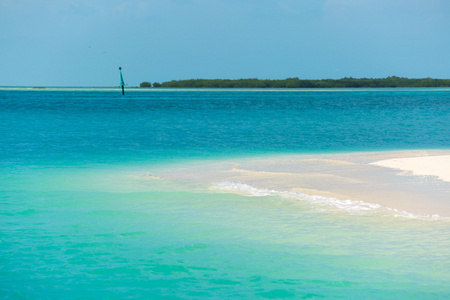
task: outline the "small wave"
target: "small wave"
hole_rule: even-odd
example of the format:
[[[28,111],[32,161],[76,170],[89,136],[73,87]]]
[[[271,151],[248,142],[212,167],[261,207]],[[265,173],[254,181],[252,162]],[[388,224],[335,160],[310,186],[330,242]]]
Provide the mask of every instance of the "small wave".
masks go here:
[[[299,192],[285,191],[279,191],[261,188],[257,188],[247,184],[238,182],[218,182],[213,184],[213,189],[223,191],[237,193],[242,195],[255,197],[268,196],[280,196],[284,198],[288,198],[303,201],[323,207],[327,207],[327,210],[334,211],[344,212],[355,215],[380,214],[385,214],[397,217],[409,219],[443,220],[449,219],[436,215],[418,215],[405,211],[387,207],[374,203],[370,203],[362,201],[350,200],[351,199],[344,200],[336,198],[317,195],[311,195]]]

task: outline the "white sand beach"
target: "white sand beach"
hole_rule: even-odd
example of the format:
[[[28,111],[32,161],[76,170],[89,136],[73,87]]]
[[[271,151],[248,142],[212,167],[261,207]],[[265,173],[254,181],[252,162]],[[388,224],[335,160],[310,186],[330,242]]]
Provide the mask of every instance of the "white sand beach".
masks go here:
[[[426,156],[418,157],[398,158],[379,161],[372,163],[374,165],[390,168],[402,170],[411,173],[411,175],[423,176],[435,176],[444,181],[450,182],[450,155],[442,155],[438,156]]]
[[[172,168],[160,171],[158,175],[165,179],[192,184],[210,184],[222,192],[225,191],[256,196],[267,195],[280,195],[284,197],[295,198],[353,213],[369,211],[379,207],[405,215],[418,216],[450,217],[450,150],[412,150],[410,151],[363,152],[332,154],[288,155],[233,159],[229,160],[193,163],[179,168]]]

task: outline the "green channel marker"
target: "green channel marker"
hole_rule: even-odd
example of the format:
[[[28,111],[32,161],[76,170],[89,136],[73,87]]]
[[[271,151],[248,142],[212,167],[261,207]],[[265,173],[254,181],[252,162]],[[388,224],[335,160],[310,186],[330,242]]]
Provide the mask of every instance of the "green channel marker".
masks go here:
[[[119,67],[120,75],[120,85],[122,89],[122,95],[124,95],[124,82],[121,70],[121,67]]]

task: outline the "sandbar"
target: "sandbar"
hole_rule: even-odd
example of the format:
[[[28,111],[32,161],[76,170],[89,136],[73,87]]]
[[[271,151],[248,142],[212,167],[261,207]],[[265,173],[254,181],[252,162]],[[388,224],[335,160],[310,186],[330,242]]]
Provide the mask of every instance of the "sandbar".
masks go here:
[[[279,195],[330,207],[353,213],[366,213],[373,210],[386,211],[406,216],[450,218],[450,150],[410,150],[402,151],[356,152],[332,154],[280,155],[240,158],[217,161],[202,161],[152,172],[164,179],[194,185],[215,187],[222,192],[231,192],[256,196],[261,195]]]

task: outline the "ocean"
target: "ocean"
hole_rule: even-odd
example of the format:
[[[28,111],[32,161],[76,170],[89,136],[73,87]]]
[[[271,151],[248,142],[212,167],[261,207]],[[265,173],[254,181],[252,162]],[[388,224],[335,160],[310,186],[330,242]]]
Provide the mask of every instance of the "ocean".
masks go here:
[[[295,155],[315,157],[396,151],[448,151],[450,147],[450,89],[241,90],[127,90],[124,97],[119,90],[89,89],[2,89],[0,94],[0,299],[89,299],[93,298],[194,299],[208,298],[293,299],[339,298],[348,299],[448,299],[450,295],[450,219],[417,214],[404,214],[385,206],[373,209],[362,202],[315,195],[312,188],[287,197],[282,189],[274,193],[274,179],[267,175],[269,162]],[[239,181],[230,181],[230,174],[251,161],[252,179],[266,172],[258,187],[251,186],[242,175]],[[315,185],[325,188],[330,182],[324,176],[316,178]],[[448,191],[448,186],[432,181],[435,186]],[[434,200],[424,195],[423,203]],[[286,166],[296,166],[284,160]],[[317,165],[308,166],[311,172]]]

